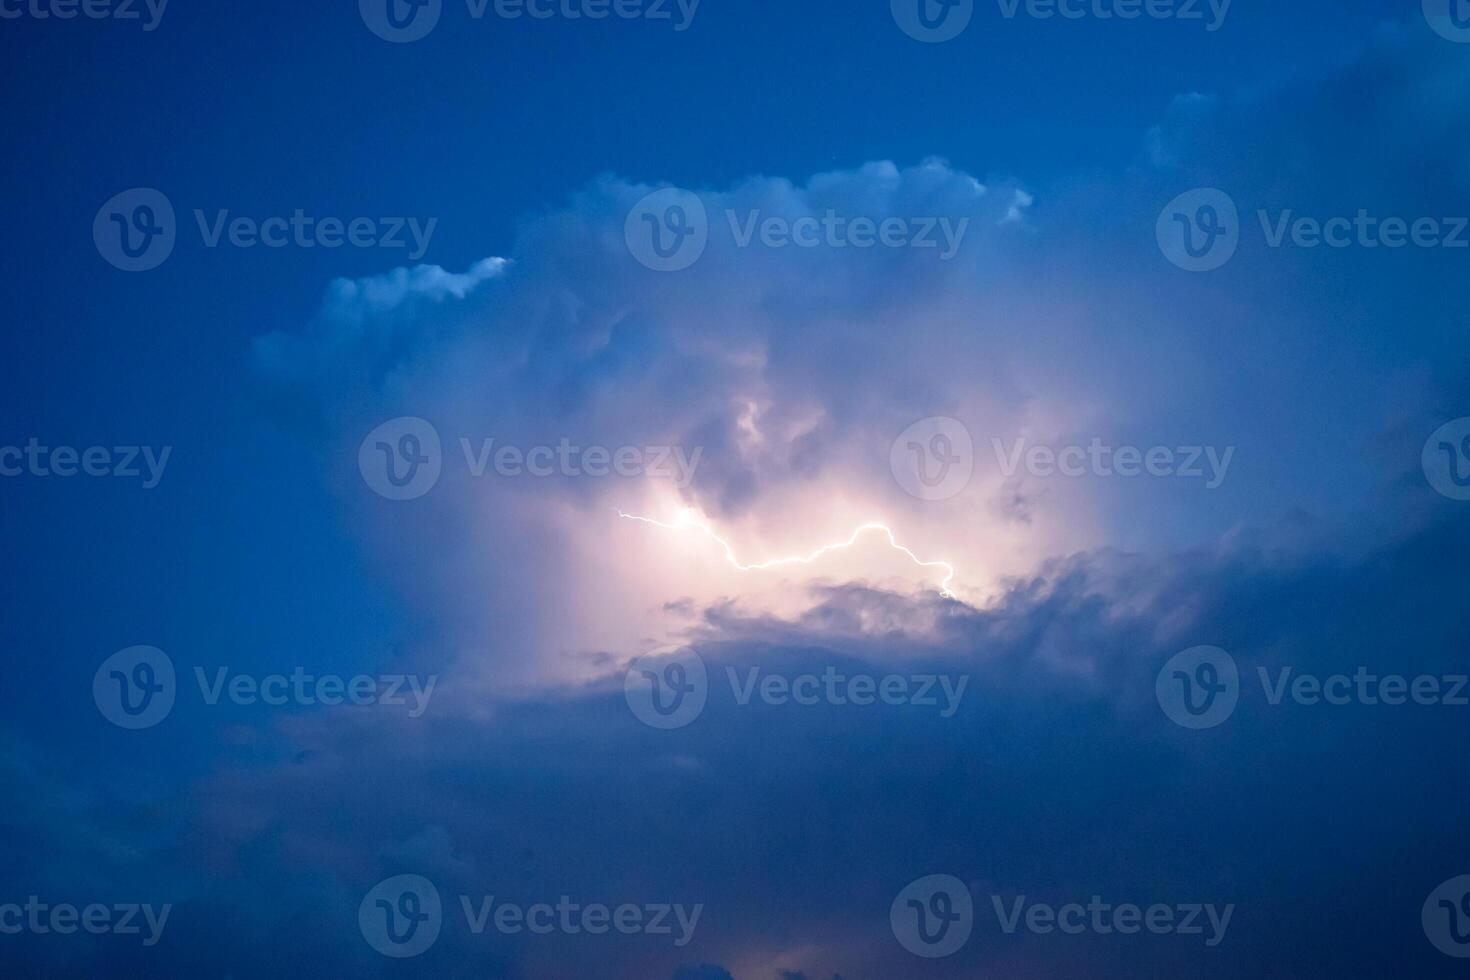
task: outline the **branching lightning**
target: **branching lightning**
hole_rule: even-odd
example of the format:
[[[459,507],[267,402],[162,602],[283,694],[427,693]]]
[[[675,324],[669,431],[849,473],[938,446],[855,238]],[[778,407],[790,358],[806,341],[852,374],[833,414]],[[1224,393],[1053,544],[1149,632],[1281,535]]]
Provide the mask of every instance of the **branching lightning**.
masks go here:
[[[743,572],[763,570],[782,566],[812,563],[828,553],[851,547],[865,532],[876,531],[885,535],[891,547],[907,556],[915,565],[925,568],[941,568],[946,574],[940,584],[942,598],[954,598],[950,585],[956,574],[955,569],[947,561],[923,561],[910,549],[898,543],[892,530],[885,525],[875,522],[865,523],[854,530],[847,540],[822,546],[808,555],[787,557],[751,564],[739,561],[731,544],[722,538],[709,526],[696,520],[692,509],[680,510],[675,522],[671,523],[618,511],[620,518],[644,523],[671,530],[697,530],[717,543],[723,549],[726,560],[736,569]]]

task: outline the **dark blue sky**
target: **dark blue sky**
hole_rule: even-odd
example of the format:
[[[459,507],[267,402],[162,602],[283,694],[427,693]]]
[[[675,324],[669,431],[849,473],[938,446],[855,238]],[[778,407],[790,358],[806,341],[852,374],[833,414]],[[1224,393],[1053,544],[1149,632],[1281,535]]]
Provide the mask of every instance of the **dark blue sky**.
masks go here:
[[[1466,503],[1433,492],[1420,461],[1427,438],[1467,407],[1465,255],[1451,248],[1272,248],[1256,213],[1453,219],[1470,211],[1470,47],[1433,34],[1416,3],[1234,0],[1224,24],[1008,18],[983,1],[959,38],[922,45],[899,31],[887,2],[702,2],[688,31],[649,21],[475,20],[454,0],[427,39],[391,45],[368,31],[355,3],[207,5],[171,0],[156,30],[112,19],[43,20],[0,0],[0,99],[5,357],[0,358],[0,446],[172,447],[157,488],[120,478],[0,476],[0,535],[10,572],[0,593],[1,906],[39,892],[58,902],[173,902],[163,942],[0,934],[0,976],[672,976],[898,976],[1451,976],[1456,962],[1426,942],[1419,906],[1438,883],[1470,871],[1464,832],[1465,707],[1269,707],[1257,684],[1226,727],[1196,734],[1169,724],[1154,701],[1154,676],[1173,653],[1205,643],[1230,650],[1251,684],[1259,667],[1445,675],[1465,670]],[[968,673],[973,699],[952,724],[898,710],[737,711],[726,696],[682,735],[638,726],[620,692],[627,662],[657,641],[693,642],[717,678],[730,663]],[[416,960],[381,958],[363,943],[355,912],[368,888],[400,872],[434,877],[443,894],[582,895],[614,903],[686,894],[709,905],[696,943],[508,941],[455,932]],[[939,871],[962,879],[984,912],[992,894],[1238,903],[1230,944],[1206,951],[1153,938],[982,935],[949,960],[911,958],[888,932],[887,905],[906,883]],[[724,211],[929,216],[969,222],[965,249],[947,266],[890,251],[738,249],[723,237]],[[869,519],[953,565],[967,590],[943,599],[873,548],[796,579],[746,581],[693,544],[617,522],[620,507],[666,519],[690,506],[744,558],[809,552]],[[458,439],[700,448],[691,486],[584,478],[483,480],[467,472]],[[423,720],[385,710],[205,703],[193,671],[437,675],[436,701]],[[1235,447],[1219,490],[1176,479],[1005,477],[991,440],[1085,445],[1095,437],[1116,445]],[[395,248],[205,247],[192,213],[435,219],[421,267]],[[888,447],[914,419],[943,416],[969,426],[978,476],[965,495],[933,506],[894,485]],[[423,501],[380,500],[358,471],[358,446],[373,427],[400,415],[426,418],[444,439],[444,481]],[[663,185],[692,190],[711,212],[711,251],[687,273],[654,273],[630,260],[623,219]],[[179,703],[157,728],[126,732],[99,714],[92,678],[109,655],[140,643],[166,651],[179,671]],[[1187,274],[1161,256],[1154,225],[1177,194],[1213,186],[1239,205],[1240,254],[1218,271]],[[178,245],[158,269],[125,273],[100,256],[91,231],[104,201],[137,186],[161,190],[178,214]]]

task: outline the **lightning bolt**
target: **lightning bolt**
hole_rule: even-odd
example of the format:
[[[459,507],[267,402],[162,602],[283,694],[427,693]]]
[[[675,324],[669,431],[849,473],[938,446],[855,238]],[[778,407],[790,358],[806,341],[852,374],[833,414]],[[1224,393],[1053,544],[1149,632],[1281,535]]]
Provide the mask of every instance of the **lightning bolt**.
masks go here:
[[[680,512],[674,523],[670,523],[617,511],[620,518],[671,530],[693,529],[701,532],[721,546],[727,561],[736,569],[743,572],[763,570],[781,566],[812,563],[827,553],[851,547],[866,532],[880,532],[887,537],[890,546],[908,557],[915,565],[925,568],[938,567],[946,573],[940,584],[942,598],[955,598],[949,587],[956,573],[952,565],[943,561],[923,561],[910,549],[898,543],[893,531],[884,524],[872,522],[857,527],[845,541],[824,545],[807,555],[780,558],[748,565],[739,561],[731,544],[722,538],[709,526],[694,519],[692,509],[686,508]]]

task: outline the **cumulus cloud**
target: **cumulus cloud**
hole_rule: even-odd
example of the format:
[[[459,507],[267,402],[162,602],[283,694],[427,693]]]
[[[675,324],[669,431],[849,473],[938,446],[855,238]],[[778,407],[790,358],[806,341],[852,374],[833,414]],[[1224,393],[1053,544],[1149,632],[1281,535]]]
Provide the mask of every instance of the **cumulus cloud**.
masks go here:
[[[1256,243],[1212,279],[1192,279],[1161,260],[1151,235],[1158,208],[1191,185],[1226,185],[1243,207],[1394,207],[1458,199],[1457,126],[1401,132],[1407,152],[1363,157],[1339,128],[1357,92],[1383,93],[1382,114],[1412,113],[1417,99],[1462,99],[1441,84],[1460,70],[1416,38],[1390,32],[1351,66],[1278,97],[1186,96],[1142,145],[1134,172],[1046,187],[970,174],[936,160],[694,189],[713,218],[707,253],[677,275],[640,266],[622,239],[627,212],[655,186],[606,177],[526,224],[510,253],[457,274],[428,266],[335,285],[309,325],[260,338],[254,356],[274,404],[316,448],[349,528],[434,635],[424,659],[444,671],[434,710],[417,720],[373,712],[297,716],[247,743],[176,802],[187,828],[179,846],[151,851],[160,869],[209,868],[212,881],[185,883],[164,973],[200,975],[226,955],[242,975],[403,975],[362,943],[354,911],[365,891],[388,874],[424,873],[448,896],[494,894],[513,901],[703,902],[698,940],[683,950],[642,937],[485,937],[450,927],[419,966],[436,976],[731,978],[913,976],[916,963],[888,933],[888,903],[912,879],[939,872],[960,877],[985,917],[991,898],[1237,903],[1231,943],[1209,953],[1174,940],[1004,935],[989,918],[960,955],[925,967],[926,976],[1433,974],[1416,913],[1428,889],[1465,869],[1465,787],[1450,764],[1467,746],[1456,709],[1312,708],[1244,699],[1228,725],[1200,734],[1172,726],[1152,700],[1158,669],[1183,646],[1217,643],[1254,670],[1445,672],[1463,665],[1466,520],[1413,472],[1427,423],[1466,390],[1449,360],[1463,306],[1430,267],[1371,295],[1356,290],[1371,255],[1268,254]],[[948,717],[910,705],[741,706],[725,684],[689,728],[663,733],[637,722],[621,690],[624,659],[671,635],[695,646],[719,685],[730,671],[951,673],[970,678],[963,709]],[[1213,495],[1177,484],[1005,477],[986,456],[990,437],[1087,441],[1093,434],[1141,445],[1237,444],[1239,474]],[[794,219],[827,213],[970,218],[964,246],[946,263],[916,250],[743,248],[719,230],[726,210]],[[702,446],[704,462],[686,488],[658,478],[473,477],[458,441],[504,445]],[[962,576],[957,598],[879,545],[799,573],[739,574],[707,539],[619,521],[616,508],[665,516],[690,506],[752,559],[798,551],[880,516],[919,554],[942,554]],[[942,503],[910,498],[889,473],[890,441],[917,417],[961,418],[977,436],[977,474],[967,492]],[[428,419],[444,441],[444,471],[433,491],[406,503],[377,497],[356,469],[363,436],[389,417]],[[1384,343],[1379,308],[1421,288],[1413,330]],[[89,812],[88,833],[118,853],[128,832]],[[1328,196],[1371,173],[1386,196]],[[52,968],[43,950],[26,947],[18,958]]]

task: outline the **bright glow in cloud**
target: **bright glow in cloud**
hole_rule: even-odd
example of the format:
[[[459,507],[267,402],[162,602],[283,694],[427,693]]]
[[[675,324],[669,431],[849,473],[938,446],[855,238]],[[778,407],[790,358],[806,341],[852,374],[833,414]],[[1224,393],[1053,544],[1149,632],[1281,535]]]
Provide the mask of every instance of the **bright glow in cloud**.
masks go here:
[[[927,568],[936,567],[944,570],[945,574],[940,584],[940,596],[953,599],[954,594],[949,587],[955,576],[955,569],[948,562],[936,560],[930,561],[922,560],[910,549],[898,543],[893,531],[886,525],[875,522],[863,523],[844,541],[823,545],[807,555],[787,557],[750,564],[739,562],[731,544],[721,537],[708,525],[696,520],[694,508],[685,508],[678,513],[674,522],[670,523],[617,511],[621,518],[637,521],[672,530],[694,529],[703,533],[722,547],[727,561],[740,571],[758,571],[782,566],[813,563],[828,553],[852,547],[863,534],[872,531],[880,532],[887,537],[890,546],[908,557],[918,566]]]

